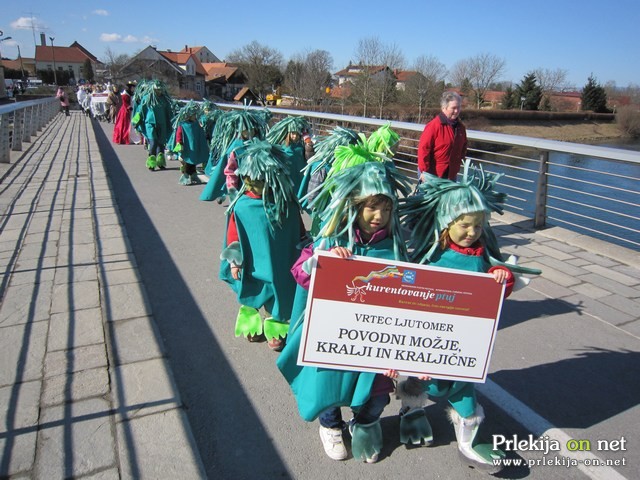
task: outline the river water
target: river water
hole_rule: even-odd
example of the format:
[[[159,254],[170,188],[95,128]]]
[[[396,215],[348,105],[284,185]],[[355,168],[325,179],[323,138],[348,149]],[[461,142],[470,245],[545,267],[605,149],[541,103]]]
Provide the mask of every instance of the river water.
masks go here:
[[[578,155],[554,152],[550,154],[549,181],[547,209],[547,225],[559,226],[635,250],[640,250],[640,165]],[[496,167],[489,170],[503,171],[506,175],[499,183],[510,197],[505,208],[533,219],[535,209],[535,197],[525,194],[518,190],[518,182],[507,177],[515,175],[513,169]],[[529,182],[528,188],[535,190],[536,172],[531,172],[532,164],[512,159],[509,163],[511,167],[522,167],[528,169],[517,172],[516,176]],[[640,151],[640,141],[619,141],[597,145],[602,146]]]

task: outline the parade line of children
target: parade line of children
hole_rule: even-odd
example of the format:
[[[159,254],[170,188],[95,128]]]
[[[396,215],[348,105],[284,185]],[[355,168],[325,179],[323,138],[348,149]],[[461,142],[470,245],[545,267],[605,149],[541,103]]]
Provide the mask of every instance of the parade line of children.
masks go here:
[[[466,464],[493,474],[499,471],[504,453],[479,440],[478,429],[485,416],[477,400],[473,383],[438,379],[427,376],[411,377],[396,384],[397,372],[391,369],[378,373],[337,370],[298,365],[297,361],[315,252],[322,250],[346,260],[353,255],[426,264],[445,268],[488,273],[510,293],[515,286],[527,283],[519,274],[541,273],[504,261],[489,223],[491,212],[501,213],[506,195],[495,190],[498,177],[465,161],[458,182],[423,173],[419,185],[397,170],[393,160],[401,137],[387,125],[367,135],[339,126],[323,137],[312,137],[311,126],[303,117],[289,116],[270,126],[271,111],[253,108],[225,111],[210,103],[180,105],[171,100],[162,82],[152,81],[136,85],[132,100],[124,96],[132,94],[131,84],[123,94],[123,106],[129,106],[130,120],[119,114],[114,131],[114,141],[125,138],[126,123],[143,134],[149,145],[146,165],[151,171],[166,166],[165,151],[181,161],[180,185],[201,184],[196,168],[200,165],[208,179],[199,200],[228,202],[218,275],[235,293],[239,306],[233,332],[251,342],[264,342],[279,354],[275,362],[294,395],[302,420],[319,422],[319,434],[326,455],[335,460],[346,460],[349,456],[342,434],[350,432],[352,457],[368,463],[377,462],[384,442],[380,418],[394,391],[401,402],[399,417],[401,443],[412,445],[432,445],[433,433],[425,411],[427,399],[448,401],[448,416],[453,426],[460,456]],[[353,417],[345,423],[340,407],[349,407]],[[302,217],[309,215],[309,232]]]

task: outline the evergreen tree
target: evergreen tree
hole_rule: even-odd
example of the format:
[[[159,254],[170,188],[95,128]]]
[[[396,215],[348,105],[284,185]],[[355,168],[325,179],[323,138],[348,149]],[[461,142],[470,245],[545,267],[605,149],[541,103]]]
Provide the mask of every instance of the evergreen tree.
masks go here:
[[[468,96],[473,90],[473,86],[471,82],[468,78],[464,78],[460,86],[460,89],[463,96]]]
[[[524,77],[520,84],[518,84],[515,90],[515,96],[518,103],[518,107],[524,110],[538,110],[542,97],[542,88],[538,85],[535,73],[531,72]]]
[[[592,74],[588,79],[587,83],[583,88],[581,95],[582,111],[592,111],[596,113],[608,113],[609,111],[607,107],[607,95],[605,89],[599,84]]]
[[[92,82],[94,79],[94,74],[92,65],[90,59],[86,58],[83,64],[82,70],[83,78],[89,82]]]
[[[507,110],[516,108],[517,102],[514,90],[511,86],[507,87],[503,96],[501,100],[501,108]]]

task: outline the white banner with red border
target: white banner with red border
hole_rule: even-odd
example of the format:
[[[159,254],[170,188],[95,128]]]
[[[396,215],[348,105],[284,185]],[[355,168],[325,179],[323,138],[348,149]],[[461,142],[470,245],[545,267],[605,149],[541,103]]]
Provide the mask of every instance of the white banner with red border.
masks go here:
[[[332,369],[382,373],[389,369],[397,370],[400,374],[414,376],[427,375],[433,378],[473,382],[485,382],[498,325],[505,287],[495,281],[492,275],[358,256],[346,260],[320,250],[315,257],[297,364]]]

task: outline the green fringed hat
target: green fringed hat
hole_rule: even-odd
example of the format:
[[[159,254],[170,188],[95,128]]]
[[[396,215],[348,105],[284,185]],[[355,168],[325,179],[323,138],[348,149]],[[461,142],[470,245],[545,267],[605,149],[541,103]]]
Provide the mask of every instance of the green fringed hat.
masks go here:
[[[400,140],[400,135],[390,128],[390,124],[383,125],[375,131],[371,133],[367,141],[368,146],[371,151],[385,154],[392,157]]]
[[[410,179],[398,172],[393,163],[386,161],[375,161],[371,154],[369,160],[336,171],[319,188],[319,194],[310,202],[310,207],[317,212],[322,224],[318,236],[330,239],[348,235],[348,247],[352,249],[355,242],[355,232],[353,227],[359,213],[355,201],[372,195],[383,195],[389,198],[394,206],[391,224],[395,255],[397,259],[403,259],[406,251],[399,226],[398,215],[398,196],[407,195],[410,190]]]
[[[258,114],[256,110],[243,109],[241,110],[232,110],[224,112],[217,120],[214,127],[210,144],[210,149],[212,158],[218,159],[223,155],[234,140],[241,137],[243,131],[253,132],[255,138],[264,139],[267,127],[264,114]]]
[[[365,141],[364,134],[359,134],[360,140],[355,144],[337,146],[334,151],[334,159],[331,167],[326,177],[332,177],[337,172],[350,167],[369,162],[381,162],[389,160],[388,158],[371,151]]]
[[[134,95],[134,99],[137,99],[137,103],[144,105],[148,105],[155,106],[158,102],[163,101],[171,102],[171,97],[168,91],[167,86],[162,80],[155,79],[149,80],[141,81],[135,91]]]
[[[178,111],[174,117],[173,124],[173,128],[176,129],[179,124],[183,122],[192,117],[198,119],[201,109],[199,104],[192,100],[190,100],[187,104],[183,105]]]
[[[493,211],[502,215],[506,194],[495,190],[496,182],[503,174],[491,174],[472,164],[470,160],[463,160],[463,173],[460,183],[423,173],[422,182],[418,186],[414,195],[401,200],[399,209],[401,221],[411,232],[409,243],[412,260],[419,263],[428,262],[437,248],[441,232],[461,215],[481,212],[485,214],[481,240],[485,248],[489,262],[493,265],[505,265],[514,272],[523,273],[539,274],[540,270],[505,264],[496,238],[489,224],[490,215]]]
[[[246,143],[244,152],[239,156],[237,173],[238,177],[248,177],[252,180],[264,182],[262,197],[266,213],[272,227],[281,225],[284,217],[288,216],[289,208],[299,205],[293,189],[293,184],[290,178],[287,155],[281,146],[272,144],[266,141],[254,138]],[[244,182],[236,198],[230,205],[228,211],[232,210],[238,200],[246,190]]]
[[[333,163],[335,150],[339,146],[355,145],[360,139],[359,134],[353,130],[343,127],[335,127],[328,136],[322,138],[315,143],[314,148],[314,155],[308,160],[307,165],[304,170],[306,175],[306,171],[312,168],[314,173],[318,169],[329,166]]]
[[[296,132],[302,136],[304,133],[308,133],[311,129],[309,122],[304,117],[296,116],[288,116],[278,122],[270,128],[265,139],[274,144],[283,144],[289,133]]]

